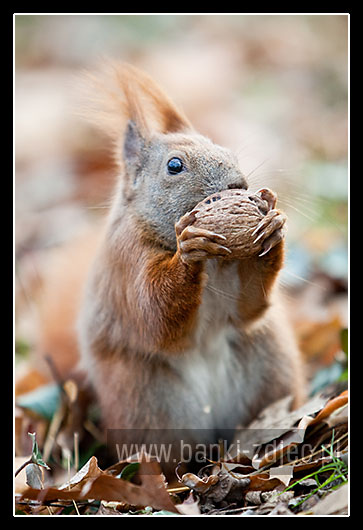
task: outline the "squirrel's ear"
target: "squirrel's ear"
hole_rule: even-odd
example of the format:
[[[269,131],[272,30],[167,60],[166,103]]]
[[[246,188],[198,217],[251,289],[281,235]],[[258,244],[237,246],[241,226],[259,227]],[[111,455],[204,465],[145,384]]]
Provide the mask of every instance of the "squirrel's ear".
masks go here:
[[[123,156],[128,172],[134,172],[140,166],[141,158],[141,153],[142,149],[145,144],[145,140],[136,124],[133,120],[129,120],[127,124],[126,130],[124,138],[123,149]]]
[[[126,127],[126,131],[124,140],[123,153],[125,161],[129,164],[135,164],[139,160],[142,148],[145,142],[135,122],[130,119]]]

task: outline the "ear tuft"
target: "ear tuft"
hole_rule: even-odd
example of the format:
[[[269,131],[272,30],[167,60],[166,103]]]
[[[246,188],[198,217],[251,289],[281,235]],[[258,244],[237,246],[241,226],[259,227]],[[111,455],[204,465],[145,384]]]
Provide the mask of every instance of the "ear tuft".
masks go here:
[[[80,114],[103,130],[107,134],[117,142],[124,131],[127,122],[132,121],[145,139],[152,130],[163,133],[184,131],[192,129],[191,124],[184,115],[150,76],[138,69],[128,64],[107,59],[103,61],[102,66],[97,73],[84,73],[82,85],[83,98],[88,104],[81,110]]]

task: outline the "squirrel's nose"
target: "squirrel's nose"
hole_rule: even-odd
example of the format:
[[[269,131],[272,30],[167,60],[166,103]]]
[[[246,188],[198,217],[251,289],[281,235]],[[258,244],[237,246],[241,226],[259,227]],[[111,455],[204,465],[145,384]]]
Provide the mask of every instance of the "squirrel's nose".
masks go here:
[[[244,179],[243,181],[235,182],[228,184],[227,188],[230,189],[243,189],[247,190],[248,187],[246,182]]]
[[[236,176],[235,174],[233,179],[233,176],[230,183],[226,185],[228,189],[242,189],[247,190],[248,188],[247,180],[241,172],[238,172]]]
[[[242,189],[247,190],[248,186],[247,180],[246,179],[242,172],[238,170],[237,170],[230,173],[229,178],[227,176],[226,181],[226,185],[227,183],[226,189]]]
[[[215,182],[213,182],[213,186],[208,190],[208,194],[220,192],[228,189],[232,189],[247,190],[248,188],[248,184],[246,179],[243,174],[239,171],[234,171],[233,173],[227,174],[222,175],[220,178],[216,178]]]

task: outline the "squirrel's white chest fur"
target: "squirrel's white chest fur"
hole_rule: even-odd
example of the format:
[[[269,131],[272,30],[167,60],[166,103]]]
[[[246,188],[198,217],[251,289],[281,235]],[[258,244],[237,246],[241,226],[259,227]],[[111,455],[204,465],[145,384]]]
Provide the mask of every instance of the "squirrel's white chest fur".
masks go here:
[[[208,264],[208,279],[198,317],[198,327],[195,347],[180,357],[171,359],[170,365],[177,374],[179,381],[179,396],[177,392],[169,405],[173,408],[175,424],[185,428],[215,428],[219,429],[234,428],[237,422],[248,418],[248,403],[245,402],[244,395],[251,395],[252,382],[246,375],[251,372],[245,364],[249,362],[248,357],[242,361],[243,352],[239,351],[240,339],[238,333],[231,323],[237,315],[237,294],[240,288],[236,262],[217,272],[217,266],[212,259]]]
[[[170,363],[179,377],[178,393],[174,394],[171,404],[175,423],[179,428],[211,428],[216,429],[233,428],[241,416],[241,392],[246,383],[242,367],[238,361],[230,340],[233,336],[235,330],[226,328],[218,333],[211,342],[207,343],[204,351],[189,351],[183,363],[178,358]]]

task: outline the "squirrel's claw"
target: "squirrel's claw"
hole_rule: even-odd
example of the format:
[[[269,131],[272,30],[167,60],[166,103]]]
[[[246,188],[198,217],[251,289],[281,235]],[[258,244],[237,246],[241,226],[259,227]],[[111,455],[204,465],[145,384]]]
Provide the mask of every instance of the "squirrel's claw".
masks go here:
[[[253,237],[257,235],[253,241],[253,245],[260,241],[262,251],[258,254],[260,258],[265,255],[278,243],[284,238],[285,230],[286,216],[278,210],[270,210],[267,215],[263,218],[254,230],[251,235]]]
[[[196,214],[197,214],[199,210],[193,210],[189,212],[188,212],[180,218],[178,222],[175,225],[176,236],[180,236],[183,231],[186,227],[190,225],[194,222],[196,218]]]
[[[180,228],[191,218],[190,214],[185,214],[177,224],[178,228],[176,228],[178,250],[181,258],[184,263],[200,261],[210,258],[224,257],[232,251],[221,243],[227,240],[225,236],[208,230],[195,227],[189,224],[188,223],[180,233]]]

